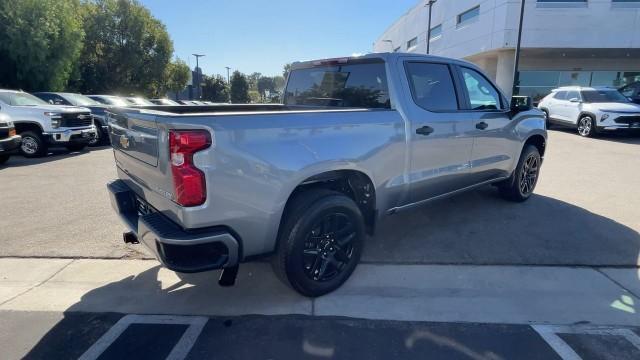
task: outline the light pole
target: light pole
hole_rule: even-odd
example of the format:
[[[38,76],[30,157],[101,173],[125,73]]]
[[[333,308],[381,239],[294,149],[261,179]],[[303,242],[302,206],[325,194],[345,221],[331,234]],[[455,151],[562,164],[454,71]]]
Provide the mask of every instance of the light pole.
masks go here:
[[[231,92],[230,75],[230,67],[226,66],[228,67],[225,67],[227,71],[227,83],[229,88],[228,89],[228,100],[230,104],[231,102]]]
[[[426,5],[428,5],[429,8],[428,23],[427,35],[426,54],[430,54],[430,45],[431,33],[432,13],[432,6],[438,1],[436,0],[429,0]]]
[[[384,39],[386,40],[382,40],[382,42],[388,42],[390,44],[391,48],[392,51],[396,50],[393,48],[393,44],[392,40]]]
[[[518,34],[516,46],[514,66],[513,82],[512,93],[512,97],[516,93],[516,89],[519,82],[519,65],[521,45],[522,30],[523,26],[523,22],[525,7],[525,0],[521,0],[521,6],[520,17],[519,21]]]
[[[196,71],[197,91],[197,98],[200,99],[201,97],[201,87],[200,89],[201,84],[200,73],[199,62],[199,58],[206,56],[203,54],[195,54],[194,52],[193,56],[195,56],[196,60]]]

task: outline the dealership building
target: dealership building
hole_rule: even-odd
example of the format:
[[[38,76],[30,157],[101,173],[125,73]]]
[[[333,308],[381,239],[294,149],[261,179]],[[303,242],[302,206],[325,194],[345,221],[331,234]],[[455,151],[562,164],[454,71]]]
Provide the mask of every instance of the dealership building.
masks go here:
[[[640,0],[526,0],[522,33],[520,60],[520,80],[515,89],[517,94],[533,96],[535,100],[547,94],[555,87],[567,85],[600,86],[614,86],[619,87],[631,82],[640,81]],[[422,0],[390,26],[374,43],[374,52],[402,52],[427,54],[427,40],[430,54],[468,60],[478,65],[509,95],[513,86],[513,73],[521,4],[520,0],[436,0],[432,5],[430,40],[428,38],[429,0]]]

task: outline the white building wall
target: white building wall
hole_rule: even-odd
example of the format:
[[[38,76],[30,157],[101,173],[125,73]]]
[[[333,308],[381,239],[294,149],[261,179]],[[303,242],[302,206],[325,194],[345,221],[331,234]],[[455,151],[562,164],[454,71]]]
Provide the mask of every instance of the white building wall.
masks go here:
[[[585,4],[568,3],[560,4],[539,3],[535,0],[526,0],[525,13],[523,24],[521,70],[574,70],[578,69],[593,70],[640,70],[640,3],[615,3],[610,0],[590,0]],[[509,96],[513,85],[514,49],[516,45],[521,0],[439,0],[433,5],[432,28],[442,23],[442,36],[430,43],[430,54],[456,58],[462,58],[475,62],[487,72]],[[400,46],[400,52],[426,53],[428,14],[427,0],[423,0],[411,9],[387,29],[374,44],[374,52],[389,52]],[[480,16],[474,21],[462,26],[457,25],[458,15],[480,4]],[[417,36],[418,40],[416,47],[407,50],[407,42]],[[563,52],[585,48],[585,53],[569,54],[565,59]],[[606,49],[617,49],[609,54]]]
[[[589,0],[586,7],[571,6],[565,7],[549,7],[534,0],[526,0],[522,47],[534,48],[640,48],[640,3],[635,7],[624,7],[609,0]],[[462,58],[488,51],[515,47],[516,43],[520,6],[520,0],[439,0],[433,5],[432,28],[443,23],[443,36],[431,43],[431,53],[438,55]],[[418,36],[418,46],[410,52],[425,53],[428,18],[428,8],[423,0],[390,26],[374,43],[374,52],[390,52],[400,45],[403,52],[407,51],[406,42],[414,37]],[[480,4],[480,15],[477,21],[462,27],[456,25],[457,15]],[[382,40],[392,40],[393,48],[390,43]]]

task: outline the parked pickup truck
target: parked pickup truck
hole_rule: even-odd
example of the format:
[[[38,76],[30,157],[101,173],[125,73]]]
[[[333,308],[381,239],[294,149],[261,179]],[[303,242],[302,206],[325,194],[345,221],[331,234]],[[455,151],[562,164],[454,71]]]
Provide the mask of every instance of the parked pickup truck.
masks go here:
[[[0,111],[11,116],[17,133],[22,136],[22,142],[20,148],[21,153],[27,157],[36,157],[46,155],[49,146],[64,146],[71,151],[78,151],[86,147],[91,140],[96,136],[96,131],[90,111],[86,108],[69,106],[58,106],[52,105],[30,94],[21,91],[7,90],[0,90]]]
[[[9,159],[12,151],[20,146],[21,140],[20,135],[17,135],[14,125],[10,118],[7,114],[0,113],[0,165],[6,163]]]
[[[293,63],[281,105],[162,106],[119,110],[110,118],[110,133],[119,179],[108,184],[113,207],[132,231],[124,234],[125,242],[141,241],[148,246],[165,266],[179,272],[195,272],[223,268],[221,284],[233,284],[238,264],[271,253],[275,272],[291,287],[307,297],[319,296],[337,288],[351,275],[362,253],[366,235],[372,233],[379,218],[436,199],[486,184],[495,184],[504,197],[515,202],[529,199],[536,185],[546,146],[545,114],[531,107],[531,100],[511,106],[506,97],[477,67],[467,62],[432,56],[404,54],[372,54],[367,56]]]

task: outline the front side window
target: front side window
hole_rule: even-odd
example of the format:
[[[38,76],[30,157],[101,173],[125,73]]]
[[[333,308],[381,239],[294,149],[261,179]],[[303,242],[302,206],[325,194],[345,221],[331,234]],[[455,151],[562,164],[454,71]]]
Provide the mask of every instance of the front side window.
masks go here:
[[[578,91],[568,91],[566,96],[566,100],[569,101],[575,99],[579,101],[580,100],[580,96]]]
[[[390,103],[385,66],[383,62],[359,63],[352,64],[319,66],[294,70],[290,73],[285,95],[285,104],[289,105],[331,107],[342,108],[390,108]]]
[[[458,104],[457,97],[451,73],[448,65],[444,64],[413,62],[406,63],[406,70],[414,102],[420,107],[430,111],[454,111],[458,109]]]
[[[499,93],[495,88],[485,77],[475,70],[463,67],[461,70],[464,81],[465,87],[468,93],[471,110],[498,110],[502,108]]]

